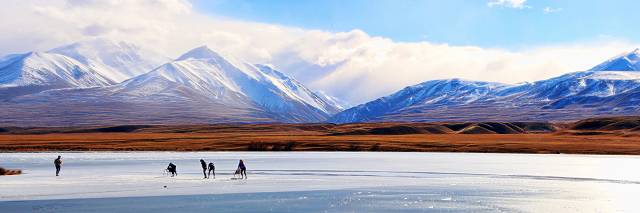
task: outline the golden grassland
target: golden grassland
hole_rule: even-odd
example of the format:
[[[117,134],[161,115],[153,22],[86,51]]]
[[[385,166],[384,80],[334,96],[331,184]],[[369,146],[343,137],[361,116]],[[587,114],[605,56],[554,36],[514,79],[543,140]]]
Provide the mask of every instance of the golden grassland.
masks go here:
[[[470,134],[461,134],[465,129],[481,127],[471,125],[461,129],[433,133],[434,125],[442,127],[443,123],[374,123],[341,125],[325,124],[282,124],[159,126],[115,127],[87,128],[47,128],[8,130],[0,136],[0,152],[71,151],[381,151],[422,152],[481,152],[504,153],[560,153],[583,154],[640,154],[640,137],[627,131],[590,129],[586,130],[571,129],[572,124],[551,132],[527,132],[503,134],[487,133],[487,131],[474,131]],[[382,129],[386,130],[371,135],[369,129]],[[427,129],[432,132],[406,131]]]

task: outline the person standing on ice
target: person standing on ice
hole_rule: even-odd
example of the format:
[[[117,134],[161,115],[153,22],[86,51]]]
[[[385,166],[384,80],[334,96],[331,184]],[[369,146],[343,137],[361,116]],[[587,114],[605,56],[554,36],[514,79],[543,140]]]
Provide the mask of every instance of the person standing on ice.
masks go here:
[[[213,177],[215,180],[215,167],[213,162],[210,162],[208,165],[208,174],[210,179],[212,174],[213,172]]]
[[[171,177],[177,176],[177,166],[175,164],[171,163],[170,162],[167,168],[167,172],[168,170],[171,174]]]
[[[205,161],[202,159],[200,159],[201,166],[203,170],[204,179],[208,178],[207,177],[207,172],[206,174],[207,169],[207,165]]]
[[[247,179],[246,168],[245,164],[244,164],[243,160],[241,160],[239,161],[238,170],[240,170],[241,179]]]
[[[54,165],[56,169],[56,176],[59,176],[59,173],[61,169],[62,164],[63,166],[63,160],[62,162],[61,156],[58,156],[54,161]]]

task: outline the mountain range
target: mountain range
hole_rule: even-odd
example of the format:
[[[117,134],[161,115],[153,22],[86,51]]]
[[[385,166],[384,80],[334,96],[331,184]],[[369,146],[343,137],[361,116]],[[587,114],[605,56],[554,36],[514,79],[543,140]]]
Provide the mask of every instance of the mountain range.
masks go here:
[[[433,80],[410,86],[390,95],[347,109],[343,102],[320,91],[312,91],[301,83],[270,65],[248,63],[217,52],[205,46],[195,48],[173,59],[129,43],[102,39],[90,39],[55,48],[50,51],[8,55],[0,59],[0,124],[7,126],[69,126],[92,125],[237,123],[271,123],[275,122],[294,123],[325,122],[342,123],[392,121],[551,121],[574,120],[595,116],[636,115],[640,112],[640,49],[617,56],[590,69],[532,83],[510,84],[453,79]]]
[[[341,110],[335,103],[313,92],[297,81],[269,65],[251,64],[222,55],[204,46],[193,49],[174,60],[145,51],[131,44],[106,40],[91,40],[56,48],[50,51],[6,56],[0,63],[0,97],[3,103],[0,107],[0,116],[4,125],[31,126],[103,125],[122,124],[252,123],[259,122],[322,122]]]
[[[337,123],[386,121],[526,121],[551,121],[574,120],[592,117],[618,115],[638,115],[640,111],[640,56],[640,50],[636,49],[608,60],[587,71],[569,73],[558,77],[531,83],[524,83],[515,85],[491,82],[470,81],[459,79],[434,80],[407,87],[395,93],[344,111],[332,117],[329,121]]]

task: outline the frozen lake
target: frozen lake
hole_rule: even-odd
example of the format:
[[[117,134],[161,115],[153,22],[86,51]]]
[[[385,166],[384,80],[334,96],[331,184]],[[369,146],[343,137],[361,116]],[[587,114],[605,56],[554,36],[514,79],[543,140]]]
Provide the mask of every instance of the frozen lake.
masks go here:
[[[227,212],[423,212],[427,211],[478,212],[632,212],[640,208],[637,196],[640,192],[640,157],[630,156],[556,155],[448,153],[383,153],[287,152],[81,152],[83,153],[0,153],[0,167],[23,169],[24,174],[17,176],[0,176],[0,212],[182,212],[186,211]],[[216,179],[203,179],[199,162],[200,158],[215,162],[217,170]],[[243,158],[248,168],[249,180],[230,180],[239,160]],[[62,155],[65,163],[60,177],[56,177],[52,162],[58,154]],[[178,168],[179,176],[171,178],[162,174],[169,162],[174,162]]]

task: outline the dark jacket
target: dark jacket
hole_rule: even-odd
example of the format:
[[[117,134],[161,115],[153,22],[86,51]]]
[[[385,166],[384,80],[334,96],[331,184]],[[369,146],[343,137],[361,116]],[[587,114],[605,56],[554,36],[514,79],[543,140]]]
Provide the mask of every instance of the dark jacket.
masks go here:
[[[57,157],[54,161],[54,165],[57,167],[60,167],[62,164],[62,160],[58,158]]]
[[[200,162],[203,169],[207,169],[207,165],[205,161],[201,159]]]
[[[243,169],[241,170],[246,170],[246,167],[243,161],[241,161],[238,166],[238,168]]]

